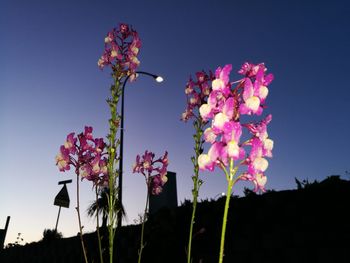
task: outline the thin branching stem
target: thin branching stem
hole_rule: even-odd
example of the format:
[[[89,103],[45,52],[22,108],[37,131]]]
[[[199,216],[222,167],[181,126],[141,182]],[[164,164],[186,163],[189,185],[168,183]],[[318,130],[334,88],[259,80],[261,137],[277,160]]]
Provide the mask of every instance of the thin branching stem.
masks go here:
[[[198,158],[200,154],[201,154],[203,150],[202,145],[203,143],[202,138],[203,130],[205,123],[204,124],[201,118],[197,118],[194,122],[194,125],[196,132],[194,135],[195,145],[195,157],[192,157],[192,161],[194,166],[194,174],[192,178],[193,182],[193,186],[192,193],[193,197],[192,208],[192,212],[190,225],[189,238],[187,252],[187,263],[191,263],[192,260],[191,256],[192,250],[192,245],[193,231],[195,220],[196,211],[198,199],[199,189],[202,182],[199,178],[199,171]]]
[[[141,263],[142,253],[143,250],[145,246],[144,241],[144,231],[145,223],[147,218],[148,210],[149,199],[150,191],[150,178],[148,178],[148,181],[146,178],[147,190],[147,195],[145,207],[142,223],[141,237],[140,242],[140,248],[138,252],[138,263]]]
[[[239,166],[234,167],[234,162],[232,158],[230,159],[229,170],[229,175],[226,168],[226,167],[222,165],[222,167],[227,177],[228,175],[229,177],[227,188],[225,205],[223,219],[221,236],[220,247],[219,259],[219,263],[223,262],[224,253],[225,237],[226,232],[227,220],[228,213],[232,190],[233,187],[238,178],[235,179],[234,177],[237,171],[238,167]]]
[[[83,234],[81,222],[80,211],[79,194],[79,174],[77,174],[77,206],[76,208],[78,216],[79,229],[79,233],[82,247],[85,263],[88,263],[88,261],[85,247],[83,238]]]
[[[111,118],[109,122],[110,126],[110,132],[108,136],[109,141],[108,150],[109,159],[108,164],[109,184],[108,207],[108,213],[109,251],[109,262],[113,263],[114,239],[115,235],[116,215],[115,211],[116,199],[116,188],[115,183],[119,173],[115,170],[116,156],[116,150],[120,141],[116,141],[116,136],[119,125],[119,117],[117,113],[117,105],[119,100],[120,92],[120,80],[117,76],[113,75],[115,81],[114,84],[111,88],[111,98],[108,102],[110,109],[111,114]]]
[[[100,259],[100,263],[103,263],[103,256],[101,242],[101,238],[99,228],[99,212],[98,195],[98,189],[96,184],[95,186],[96,202],[96,228],[98,240],[99,252]]]

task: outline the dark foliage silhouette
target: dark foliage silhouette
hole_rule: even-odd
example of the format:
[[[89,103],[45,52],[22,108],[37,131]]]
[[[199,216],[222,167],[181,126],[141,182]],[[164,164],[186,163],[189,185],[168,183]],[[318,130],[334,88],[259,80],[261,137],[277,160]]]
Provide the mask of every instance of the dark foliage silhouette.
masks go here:
[[[342,179],[338,176],[329,176],[325,180],[313,183],[300,181],[300,187],[296,190],[273,191],[260,195],[250,195],[240,198],[232,198],[232,204],[229,211],[227,229],[228,236],[225,251],[224,262],[244,263],[249,262],[284,262],[288,263],[301,262],[348,262],[348,251],[350,244],[350,216],[348,211],[350,196],[350,181]],[[191,214],[191,204],[185,200],[182,205],[174,209],[163,209],[148,218],[145,232],[147,243],[144,249],[143,262],[161,263],[168,262],[178,263],[186,261],[186,249],[188,234],[186,230]],[[206,262],[217,262],[219,247],[221,223],[217,216],[222,214],[225,198],[219,198],[215,200],[204,200],[198,204],[198,212],[195,223],[193,241],[193,263]],[[55,239],[50,244],[42,242],[33,243],[23,246],[13,247],[5,249],[0,257],[0,262],[12,263],[31,262],[82,262],[83,259],[78,237]],[[122,263],[136,262],[140,229],[140,225],[129,225],[121,228],[116,240],[117,262]],[[98,262],[98,252],[96,244],[96,233],[85,234],[90,261]]]

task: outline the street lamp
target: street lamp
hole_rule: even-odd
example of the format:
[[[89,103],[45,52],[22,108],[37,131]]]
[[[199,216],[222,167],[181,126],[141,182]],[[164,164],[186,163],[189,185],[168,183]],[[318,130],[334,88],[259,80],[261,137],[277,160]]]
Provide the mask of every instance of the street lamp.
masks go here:
[[[125,87],[127,82],[131,75],[128,75],[124,81],[122,88],[121,101],[121,124],[120,129],[121,127],[120,139],[119,166],[118,196],[120,207],[119,206],[118,217],[118,227],[121,227],[122,223],[122,184],[123,178],[122,180],[123,174],[123,148],[124,126],[124,99]],[[161,76],[142,71],[135,71],[136,75],[143,74],[141,75],[146,75],[152,77],[155,81],[159,83],[163,82],[163,78]]]

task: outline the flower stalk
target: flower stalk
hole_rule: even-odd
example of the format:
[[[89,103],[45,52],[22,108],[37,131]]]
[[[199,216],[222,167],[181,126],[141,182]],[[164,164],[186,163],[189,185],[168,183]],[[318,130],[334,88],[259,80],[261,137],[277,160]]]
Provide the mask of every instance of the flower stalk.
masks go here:
[[[109,188],[108,201],[108,219],[109,255],[110,263],[113,263],[114,241],[116,228],[115,227],[117,222],[116,221],[117,218],[115,208],[117,200],[116,199],[116,189],[117,191],[116,183],[116,179],[119,174],[115,167],[117,158],[116,157],[116,150],[119,145],[119,140],[116,140],[117,132],[119,126],[119,122],[120,118],[117,112],[117,107],[121,90],[120,89],[120,81],[118,76],[113,75],[114,81],[114,85],[111,86],[111,99],[107,100],[109,105],[111,114],[111,118],[109,122],[110,126],[110,131],[108,137],[109,142],[108,147],[108,151],[109,159],[107,168],[108,168],[109,179],[108,184]]]
[[[99,223],[99,210],[98,193],[98,187],[99,186],[95,185],[95,189],[96,205],[96,227],[98,242],[99,251],[100,263],[103,263],[103,254],[102,250],[101,239]]]
[[[155,154],[146,150],[143,156],[137,155],[136,157],[136,161],[133,166],[133,173],[140,173],[144,176],[147,188],[147,195],[144,213],[142,221],[142,225],[140,243],[140,247],[138,251],[138,263],[141,263],[142,253],[145,246],[144,241],[144,231],[146,219],[147,219],[150,194],[155,195],[159,195],[162,191],[164,184],[168,181],[167,174],[168,158],[168,154],[166,151],[163,156],[155,160]]]
[[[187,263],[191,263],[192,257],[191,259],[193,231],[195,220],[196,211],[197,205],[200,186],[202,185],[202,181],[199,178],[199,170],[198,159],[199,155],[203,152],[203,142],[202,137],[203,131],[205,124],[202,120],[201,118],[197,118],[194,122],[194,125],[196,132],[193,136],[195,141],[195,155],[196,156],[192,157],[192,162],[194,166],[194,174],[192,177],[193,182],[192,197],[193,195],[192,204],[192,212],[190,226],[187,253]]]
[[[77,206],[76,208],[78,216],[79,232],[79,234],[81,242],[83,252],[85,263],[88,263],[87,255],[85,245],[84,246],[83,234],[81,222],[80,211],[79,193],[79,174],[77,174]]]
[[[85,262],[88,263],[86,248],[84,244],[83,235],[80,212],[80,191],[79,186],[80,182],[80,178],[92,181],[95,186],[104,184],[107,179],[107,159],[103,156],[107,153],[104,152],[105,144],[102,138],[94,138],[92,134],[92,127],[85,126],[84,132],[81,133],[76,137],[74,132],[68,134],[67,138],[63,145],[61,145],[60,150],[56,157],[56,164],[61,172],[69,171],[72,165],[75,169],[75,173],[77,177],[77,204],[76,209],[78,216],[79,233]]]
[[[211,144],[207,153],[201,154],[198,158],[199,169],[203,170],[214,171],[215,167],[219,167],[224,171],[227,182],[227,188],[222,227],[220,244],[219,263],[223,263],[226,228],[228,213],[232,189],[237,180],[244,180],[253,182],[255,186],[254,192],[260,191],[264,192],[267,179],[264,173],[268,166],[268,161],[264,157],[272,157],[273,142],[268,136],[267,129],[267,125],[272,119],[271,114],[259,122],[241,123],[240,115],[255,115],[260,116],[266,107],[265,102],[269,91],[267,87],[273,80],[273,74],[266,75],[267,70],[263,62],[257,65],[249,63],[244,63],[238,73],[245,77],[237,81],[230,82],[229,76],[232,69],[232,64],[225,65],[223,68],[219,67],[215,72],[215,78],[211,84],[211,90],[207,102],[202,104],[199,109],[200,116],[205,121],[211,120],[211,126],[204,131],[203,136],[205,141]],[[244,127],[251,135],[250,139],[244,142],[240,142]],[[235,178],[237,171],[240,166],[247,166],[247,169],[242,174]],[[234,166],[234,161],[238,161],[238,165]],[[234,83],[238,86],[233,87]],[[249,155],[247,150],[250,150]]]
[[[233,169],[234,163],[233,159],[231,159],[230,162],[230,169],[229,174],[227,171],[225,166],[222,166],[222,170],[223,169],[228,180],[227,181],[227,187],[225,204],[223,218],[222,228],[221,235],[220,248],[219,259],[219,263],[223,263],[224,251],[225,240],[227,221],[229,207],[232,191],[234,185],[238,178],[234,178],[235,175],[238,168],[238,166],[234,167]]]
[[[105,67],[110,67],[112,71],[112,75],[114,80],[114,84],[111,88],[111,99],[106,100],[110,108],[111,117],[109,121],[110,131],[108,137],[109,142],[108,149],[108,154],[109,158],[108,167],[109,180],[108,184],[109,188],[108,203],[108,217],[109,247],[110,263],[113,263],[113,247],[116,230],[118,223],[117,213],[115,210],[117,203],[117,195],[116,179],[118,178],[120,171],[116,170],[116,163],[118,160],[116,153],[118,146],[120,146],[120,140],[117,140],[117,131],[119,128],[120,116],[117,112],[117,106],[122,90],[120,87],[123,79],[133,81],[136,77],[136,68],[139,66],[140,62],[137,57],[141,46],[141,42],[137,32],[129,25],[121,23],[118,28],[113,28],[107,35],[104,40],[105,44],[104,52],[97,62],[98,66],[102,69]],[[118,209],[122,209],[122,203]]]
[[[147,219],[148,210],[149,202],[149,198],[151,190],[150,180],[149,179],[147,183],[146,181],[147,187],[147,194],[145,208],[143,217],[142,222],[141,236],[140,243],[140,247],[138,253],[138,263],[141,263],[142,253],[145,246],[144,241],[144,233],[145,223]]]
[[[195,218],[197,205],[200,186],[202,185],[203,181],[199,177],[199,172],[198,157],[202,154],[203,150],[203,144],[204,142],[202,138],[205,125],[208,123],[202,119],[199,113],[199,108],[202,104],[207,102],[210,91],[210,82],[215,78],[210,70],[209,75],[205,71],[201,71],[196,73],[196,78],[194,81],[191,76],[186,85],[185,92],[187,96],[187,104],[185,112],[182,115],[181,120],[186,122],[190,119],[194,118],[193,125],[195,129],[195,133],[193,136],[195,143],[194,152],[195,150],[195,156],[192,156],[191,159],[194,169],[194,174],[192,177],[193,184],[192,195],[192,211],[189,234],[187,250],[187,263],[190,263],[192,260],[192,249],[193,231],[195,222]]]
[[[107,66],[111,68],[114,83],[111,87],[111,98],[107,99],[110,110],[109,128],[107,152],[103,152],[106,146],[102,138],[94,139],[92,136],[92,127],[85,127],[84,133],[79,134],[77,139],[73,133],[68,134],[66,143],[60,146],[60,150],[56,157],[56,164],[61,172],[69,170],[71,165],[75,167],[75,171],[79,180],[79,176],[93,182],[97,192],[97,186],[109,186],[109,193],[107,197],[108,207],[108,223],[109,259],[110,263],[113,263],[114,240],[116,231],[117,215],[118,211],[115,211],[117,203],[117,192],[116,179],[119,175],[120,171],[116,170],[116,163],[118,160],[116,153],[117,149],[120,144],[120,140],[117,140],[117,132],[119,128],[120,117],[117,111],[117,106],[121,93],[120,84],[123,79],[133,81],[136,77],[136,69],[140,63],[137,57],[141,46],[141,42],[137,32],[127,24],[121,23],[118,28],[113,28],[107,35],[104,40],[104,51],[97,63],[99,68],[102,69]],[[77,184],[77,208],[81,240],[85,261],[87,263],[87,257],[82,235],[82,229],[80,216],[79,197],[79,182]],[[97,231],[99,242],[100,260],[102,263],[103,260],[99,230],[97,226]],[[108,154],[108,158],[102,157]],[[98,214],[97,216],[97,224],[98,226]],[[79,138],[79,144],[77,143]]]

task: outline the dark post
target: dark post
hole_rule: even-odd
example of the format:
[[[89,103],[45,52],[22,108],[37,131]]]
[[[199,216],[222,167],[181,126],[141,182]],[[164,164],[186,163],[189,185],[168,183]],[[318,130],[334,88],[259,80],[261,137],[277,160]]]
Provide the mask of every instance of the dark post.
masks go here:
[[[0,250],[2,250],[4,245],[4,243],[6,236],[7,231],[10,219],[10,216],[7,216],[6,224],[5,225],[5,229],[0,229]]]
[[[54,205],[59,206],[59,209],[55,227],[55,231],[57,232],[57,228],[60,215],[61,209],[62,206],[68,208],[69,208],[70,201],[66,185],[67,184],[72,182],[72,180],[64,180],[66,181],[62,181],[58,182],[58,185],[63,184],[63,186],[59,193],[56,196],[54,200]]]
[[[122,212],[123,208],[122,199],[122,193],[123,171],[123,148],[124,126],[124,98],[125,88],[126,84],[130,77],[130,75],[128,75],[125,79],[122,87],[121,102],[121,124],[120,129],[121,127],[120,140],[119,162],[118,189],[118,206],[119,204],[117,217],[118,219],[118,228],[121,227],[122,223]],[[147,75],[152,77],[158,82],[162,82],[163,78],[157,75],[142,71],[137,71],[136,74],[140,74]]]

